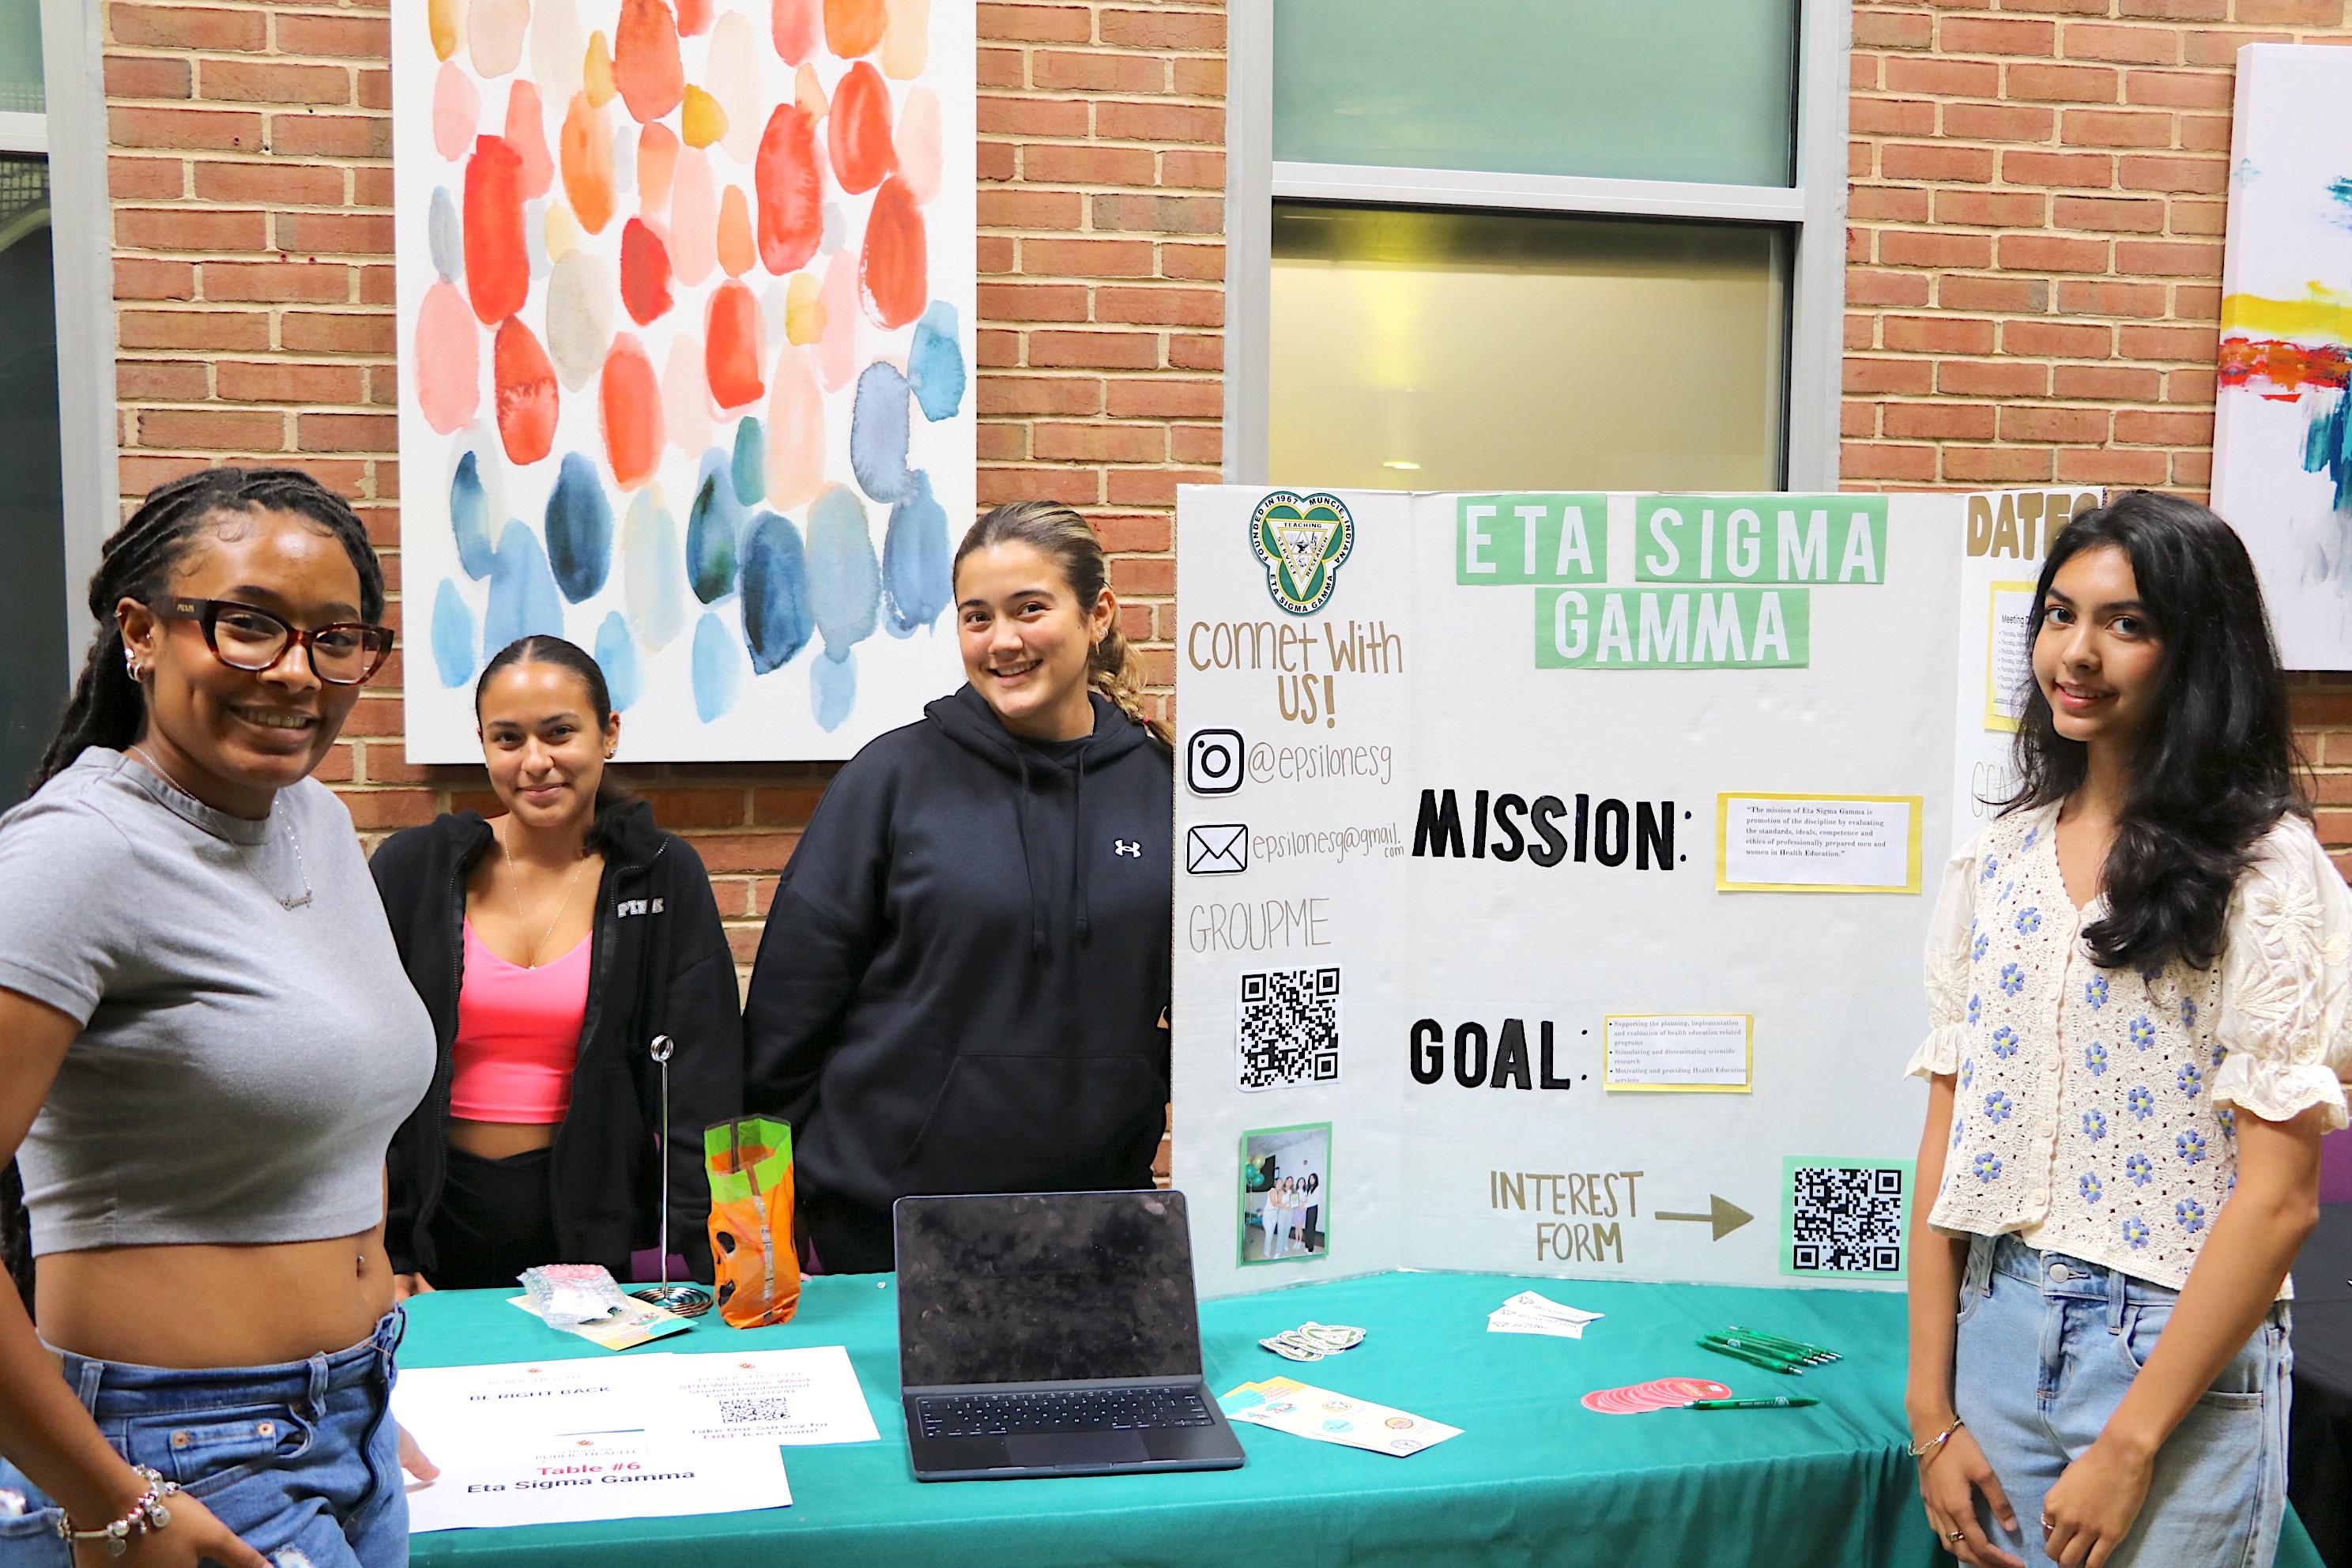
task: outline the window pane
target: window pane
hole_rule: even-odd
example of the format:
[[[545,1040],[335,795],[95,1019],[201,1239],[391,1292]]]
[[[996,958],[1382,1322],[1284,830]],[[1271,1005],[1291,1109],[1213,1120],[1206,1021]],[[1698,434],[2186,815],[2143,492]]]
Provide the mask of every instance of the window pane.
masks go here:
[[[1780,482],[1789,258],[1788,232],[1779,227],[1475,212],[1382,209],[1276,203],[1272,230],[1270,479],[1278,484],[1407,489],[1774,489]]]
[[[39,112],[45,111],[44,77],[38,0],[0,0],[0,111]]]
[[[1542,0],[1538,4],[1501,4],[1495,0],[1275,0],[1274,154],[1276,160],[1786,186],[1792,184],[1797,0]]]
[[[25,778],[37,761],[67,697],[58,373],[47,162],[37,158],[0,158],[0,298],[12,301],[8,332],[0,339],[0,546],[8,568],[0,574],[0,807],[23,798]]]

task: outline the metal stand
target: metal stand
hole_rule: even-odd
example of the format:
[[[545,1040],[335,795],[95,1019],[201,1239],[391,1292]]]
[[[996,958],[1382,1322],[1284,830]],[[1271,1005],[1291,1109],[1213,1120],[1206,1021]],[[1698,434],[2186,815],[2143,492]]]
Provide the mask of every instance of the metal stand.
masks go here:
[[[632,1298],[656,1305],[682,1317],[696,1317],[707,1312],[714,1303],[712,1293],[692,1283],[673,1284],[667,1280],[670,1181],[667,1142],[669,1123],[668,1064],[674,1052],[674,1042],[665,1034],[653,1038],[648,1052],[659,1069],[659,1129],[656,1141],[660,1168],[657,1250],[660,1260],[661,1283],[631,1291]]]

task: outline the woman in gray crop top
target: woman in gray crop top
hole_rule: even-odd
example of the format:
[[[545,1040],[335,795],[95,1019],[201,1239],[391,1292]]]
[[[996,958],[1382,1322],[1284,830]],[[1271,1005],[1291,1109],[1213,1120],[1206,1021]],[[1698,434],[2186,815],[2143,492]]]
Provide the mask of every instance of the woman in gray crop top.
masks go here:
[[[406,1510],[389,1397],[399,1320],[382,1232],[386,1142],[427,1087],[435,1034],[399,963],[347,811],[312,774],[389,649],[383,574],[359,520],[342,500],[299,471],[221,468],[161,486],[106,545],[89,598],[100,629],[30,800],[0,821],[0,1162],[17,1156],[37,1267],[34,1322],[16,1285],[0,1286],[0,1562],[66,1564],[77,1536],[84,1561],[106,1561],[91,1533],[117,1528],[130,1568],[198,1562],[268,1568],[262,1552],[322,1568],[391,1568],[406,1561]]]

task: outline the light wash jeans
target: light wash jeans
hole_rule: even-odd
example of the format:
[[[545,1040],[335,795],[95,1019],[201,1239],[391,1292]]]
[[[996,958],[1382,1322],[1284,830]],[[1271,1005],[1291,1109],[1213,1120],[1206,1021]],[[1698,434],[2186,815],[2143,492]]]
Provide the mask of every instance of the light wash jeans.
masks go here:
[[[2039,1252],[2008,1236],[1973,1238],[1960,1292],[1954,1406],[1982,1449],[2015,1511],[2019,1531],[2005,1531],[1980,1504],[1979,1519],[1991,1540],[2037,1568],[2049,1564],[2038,1522],[2044,1497],[2069,1463],[2090,1447],[2152,1351],[2177,1301],[2178,1292],[2053,1252]],[[2158,1453],[2148,1499],[2132,1530],[2108,1561],[2109,1568],[2269,1568],[2276,1551],[2284,1506],[2290,1352],[2288,1307],[2282,1301],[2190,1410]]]
[[[341,1352],[272,1366],[184,1372],[61,1355],[62,1372],[110,1444],[131,1462],[151,1467],[202,1501],[222,1522],[281,1568],[401,1568],[407,1561],[407,1507],[389,1401],[403,1318],[396,1307],[370,1339]],[[72,1554],[54,1530],[57,1510],[15,1467],[0,1459],[0,1487],[26,1495],[31,1512],[0,1515],[0,1568],[68,1568]]]

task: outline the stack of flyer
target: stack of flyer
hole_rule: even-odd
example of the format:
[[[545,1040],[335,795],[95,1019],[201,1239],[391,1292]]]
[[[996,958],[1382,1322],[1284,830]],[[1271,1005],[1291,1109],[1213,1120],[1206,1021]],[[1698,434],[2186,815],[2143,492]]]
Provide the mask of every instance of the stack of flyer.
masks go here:
[[[1604,1315],[1558,1303],[1530,1289],[1510,1299],[1488,1316],[1488,1332],[1528,1333],[1580,1339],[1586,1324],[1598,1321]]]

